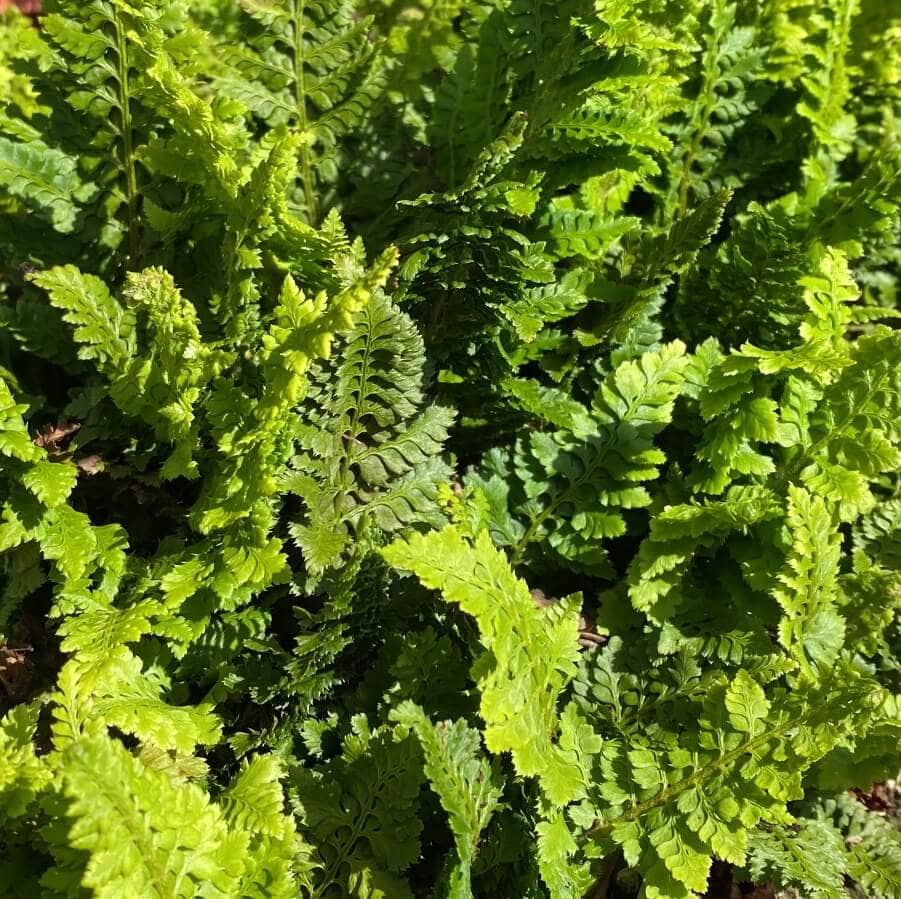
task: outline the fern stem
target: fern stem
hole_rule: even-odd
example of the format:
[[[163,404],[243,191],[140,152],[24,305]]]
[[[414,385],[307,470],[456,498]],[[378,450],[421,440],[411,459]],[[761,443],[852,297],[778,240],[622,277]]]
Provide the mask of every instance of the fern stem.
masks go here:
[[[698,785],[729,766],[764,743],[783,736],[793,725],[803,723],[804,715],[797,720],[787,719],[777,726],[744,742],[738,747],[696,770],[690,775],[663,790],[655,796],[643,802],[634,803],[620,815],[611,820],[600,819],[585,833],[589,836],[598,835],[603,836],[609,832],[614,823],[635,821],[649,812],[665,804],[686,790]]]
[[[297,126],[302,139],[300,150],[301,177],[308,220],[311,225],[316,226],[318,222],[318,206],[314,183],[309,141],[306,91],[305,86],[304,52],[303,45],[305,8],[306,0],[297,0],[295,5],[293,58],[294,70],[295,101],[297,117]]]
[[[339,884],[336,878],[341,866],[346,859],[352,848],[359,838],[365,824],[375,805],[381,785],[368,796],[366,803],[361,809],[360,813],[354,822],[351,832],[341,845],[334,859],[325,871],[323,878],[319,885],[311,894],[311,899],[319,899],[330,886]]]
[[[799,476],[804,467],[814,461],[820,452],[827,448],[831,441],[843,434],[853,423],[859,413],[859,409],[864,408],[883,387],[889,377],[890,372],[886,369],[871,386],[867,393],[861,401],[851,406],[843,419],[837,423],[793,461],[782,480],[783,486],[793,482],[795,478]]]
[[[686,213],[691,182],[691,168],[705,138],[716,98],[715,88],[717,73],[717,61],[719,53],[720,35],[718,25],[719,16],[723,14],[722,4],[721,0],[716,4],[711,16],[713,31],[704,61],[704,70],[702,94],[703,104],[700,114],[697,118],[692,140],[683,158],[677,203],[672,219],[676,220],[682,218]]]
[[[129,244],[129,260],[132,266],[136,266],[139,249],[138,234],[138,213],[137,208],[138,192],[133,141],[128,68],[128,50],[127,41],[120,17],[117,13],[114,18],[116,33],[116,45],[120,108],[122,119],[122,142],[123,158],[122,162],[125,178],[127,224]]]

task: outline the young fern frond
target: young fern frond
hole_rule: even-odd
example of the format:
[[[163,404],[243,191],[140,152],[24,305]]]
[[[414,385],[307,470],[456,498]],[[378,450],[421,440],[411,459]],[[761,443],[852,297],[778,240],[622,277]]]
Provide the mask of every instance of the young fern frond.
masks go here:
[[[578,727],[580,720],[573,710],[563,719],[556,708],[561,694],[573,676],[577,652],[575,606],[570,600],[553,613],[537,608],[525,584],[514,575],[502,553],[494,548],[484,531],[471,544],[456,526],[448,526],[444,530],[395,542],[381,552],[392,566],[415,573],[426,586],[441,590],[447,602],[459,604],[462,610],[475,617],[485,651],[476,661],[472,673],[479,683],[487,749],[496,753],[511,751],[516,769],[522,776],[537,776],[550,801],[560,805],[585,793],[584,776],[577,750],[569,748],[564,737],[558,746],[553,739],[558,728]]]
[[[391,712],[392,719],[411,728],[421,744],[425,759],[424,770],[448,815],[456,846],[457,862],[448,878],[448,894],[465,899],[472,896],[471,876],[480,836],[498,807],[502,792],[502,782],[496,767],[490,765],[479,755],[480,743],[478,732],[470,728],[461,720],[432,723],[420,707],[407,700]]]

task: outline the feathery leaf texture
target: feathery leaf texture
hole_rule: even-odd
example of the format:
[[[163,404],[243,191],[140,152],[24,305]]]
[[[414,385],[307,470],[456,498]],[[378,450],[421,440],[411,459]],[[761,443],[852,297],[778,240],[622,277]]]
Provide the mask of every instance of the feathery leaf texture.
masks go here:
[[[300,496],[307,508],[306,520],[293,524],[291,529],[312,572],[320,573],[339,562],[352,535],[363,532],[367,518],[373,517],[383,531],[391,532],[418,521],[440,525],[442,517],[432,512],[438,485],[449,478],[449,471],[439,458],[453,418],[452,411],[439,405],[424,406],[423,344],[410,319],[395,308],[383,293],[376,293],[370,302],[354,316],[352,326],[343,333],[337,362],[319,371],[309,395],[312,406],[310,422],[299,430],[300,455],[295,458],[285,486]]]
[[[240,888],[242,835],[230,833],[221,813],[198,787],[188,784],[175,786],[164,776],[145,768],[121,746],[108,738],[86,738],[71,745],[62,763],[64,795],[70,800],[66,815],[72,822],[69,837],[72,846],[90,854],[82,882],[100,896],[119,896],[125,894],[183,896],[198,895],[221,896],[234,895]]]
[[[90,0],[47,0],[38,26],[14,9],[0,11],[0,829],[2,896],[150,896],[567,899],[637,892],[641,899],[688,899],[710,893],[712,872],[821,899],[901,897],[901,855],[894,812],[870,811],[857,799],[896,774],[901,741],[898,683],[901,606],[901,56],[901,8],[875,0]]]
[[[502,783],[495,768],[479,757],[480,735],[462,720],[431,723],[422,708],[407,700],[392,712],[392,719],[411,728],[422,746],[425,760],[424,769],[448,816],[454,837],[457,854],[457,865],[449,876],[448,894],[458,899],[472,898],[471,869],[478,847],[479,838],[498,806],[502,793]]]
[[[518,772],[524,776],[538,776],[550,800],[557,803],[569,801],[582,791],[581,774],[573,752],[565,750],[551,739],[561,723],[557,705],[560,695],[573,676],[578,647],[575,638],[577,622],[572,602],[567,602],[556,616],[537,608],[525,584],[515,576],[503,554],[492,546],[488,534],[482,531],[472,543],[453,525],[438,532],[395,542],[381,552],[392,566],[414,572],[425,586],[441,590],[446,600],[476,618],[485,652],[476,660],[472,673],[479,683],[486,748],[495,753],[510,751]]]

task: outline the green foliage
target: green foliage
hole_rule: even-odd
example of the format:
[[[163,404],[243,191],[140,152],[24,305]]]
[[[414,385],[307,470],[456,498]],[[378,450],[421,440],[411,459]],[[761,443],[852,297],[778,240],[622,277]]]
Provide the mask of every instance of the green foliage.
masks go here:
[[[625,534],[626,522],[620,510],[646,507],[651,498],[641,483],[659,476],[657,467],[665,458],[654,446],[653,438],[669,422],[688,362],[683,344],[676,342],[623,362],[601,382],[588,410],[576,402],[564,410],[555,393],[543,392],[539,386],[520,381],[514,388],[537,417],[560,429],[535,431],[505,457],[495,454],[489,463],[491,478],[485,485],[486,491],[507,493],[507,508],[492,506],[492,532],[512,546],[512,559],[518,563],[536,541],[578,569],[603,574],[609,571],[607,558],[597,539]]]
[[[394,720],[410,726],[421,743],[425,759],[424,770],[448,815],[456,846],[457,864],[449,875],[448,896],[463,899],[472,896],[471,871],[480,836],[498,805],[502,792],[496,768],[488,765],[485,760],[478,757],[480,742],[479,734],[462,720],[432,723],[420,707],[408,701],[391,713]]]
[[[313,406],[309,421],[298,430],[298,445],[302,452],[293,461],[285,486],[303,500],[307,511],[304,521],[290,527],[311,572],[317,575],[337,562],[352,538],[358,545],[372,519],[381,531],[389,533],[412,523],[441,524],[442,518],[435,505],[438,485],[448,479],[449,469],[436,458],[443,446],[454,413],[434,404],[420,411],[424,401],[424,353],[422,341],[409,318],[393,307],[387,297],[380,293],[355,316],[352,326],[343,336],[338,364],[320,371],[308,398]]]
[[[225,57],[216,65],[215,87],[222,95],[240,102],[270,130],[298,135],[298,176],[303,194],[297,200],[307,220],[314,224],[318,222],[322,187],[337,178],[340,138],[363,126],[368,112],[381,90],[376,52],[368,36],[373,19],[356,14],[354,0],[326,0],[312,3],[305,0],[277,0],[273,2],[254,1],[243,4],[240,30],[229,32],[218,48]]]
[[[748,857],[752,876],[767,875],[777,882],[794,887],[811,896],[847,896],[843,878],[855,880],[854,895],[888,899],[897,895],[901,878],[898,832],[895,826],[879,814],[868,811],[850,796],[829,799],[806,807],[797,827],[790,830],[781,829],[756,835]]]
[[[520,899],[683,899],[709,894],[713,873],[821,899],[894,899],[901,894],[901,849],[891,789],[901,749],[901,341],[897,327],[901,221],[901,9],[877,0],[243,0],[46,0],[37,27],[13,10],[0,14],[0,797],[0,895],[18,896]]]
[[[68,836],[70,846],[88,852],[90,859],[81,882],[99,896],[111,896],[123,894],[195,895],[201,890],[210,895],[227,895],[236,892],[239,874],[235,864],[241,844],[229,834],[222,817],[196,786],[174,786],[162,776],[142,769],[124,748],[107,740],[82,740],[70,747],[63,761],[64,795],[69,801],[66,814],[73,823]],[[124,808],[121,803],[121,796],[129,797]]]
[[[518,774],[537,777],[553,803],[567,802],[582,790],[581,774],[575,759],[552,739],[561,721],[556,707],[561,694],[572,677],[577,653],[575,609],[569,600],[553,614],[537,609],[524,583],[514,576],[502,553],[493,547],[485,531],[472,544],[452,525],[444,530],[391,545],[382,552],[391,565],[415,572],[427,587],[441,589],[447,601],[459,604],[462,610],[475,617],[486,653],[476,659],[472,673],[479,683],[486,748],[495,753],[510,751]]]
[[[415,742],[411,737],[397,744],[388,732],[371,732],[364,720],[354,719],[354,731],[344,739],[341,754],[316,770],[298,769],[291,795],[298,814],[315,847],[316,885],[312,896],[342,895],[359,897],[412,895],[403,873],[418,857],[421,824],[415,812],[421,779],[421,767]]]

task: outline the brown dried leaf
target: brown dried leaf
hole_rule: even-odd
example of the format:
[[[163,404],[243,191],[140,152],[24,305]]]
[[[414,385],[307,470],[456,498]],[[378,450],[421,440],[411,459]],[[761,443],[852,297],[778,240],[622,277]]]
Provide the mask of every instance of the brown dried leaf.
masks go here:
[[[61,444],[80,429],[80,423],[72,421],[61,421],[54,424],[46,424],[41,427],[32,441],[38,446],[45,449],[51,459],[57,458],[65,453]]]
[[[103,459],[97,454],[93,454],[76,460],[76,464],[82,472],[89,476],[96,475],[104,470]]]
[[[25,693],[30,676],[30,667],[28,654],[32,651],[32,647],[20,647],[0,646],[0,683],[11,697],[16,697]]]

